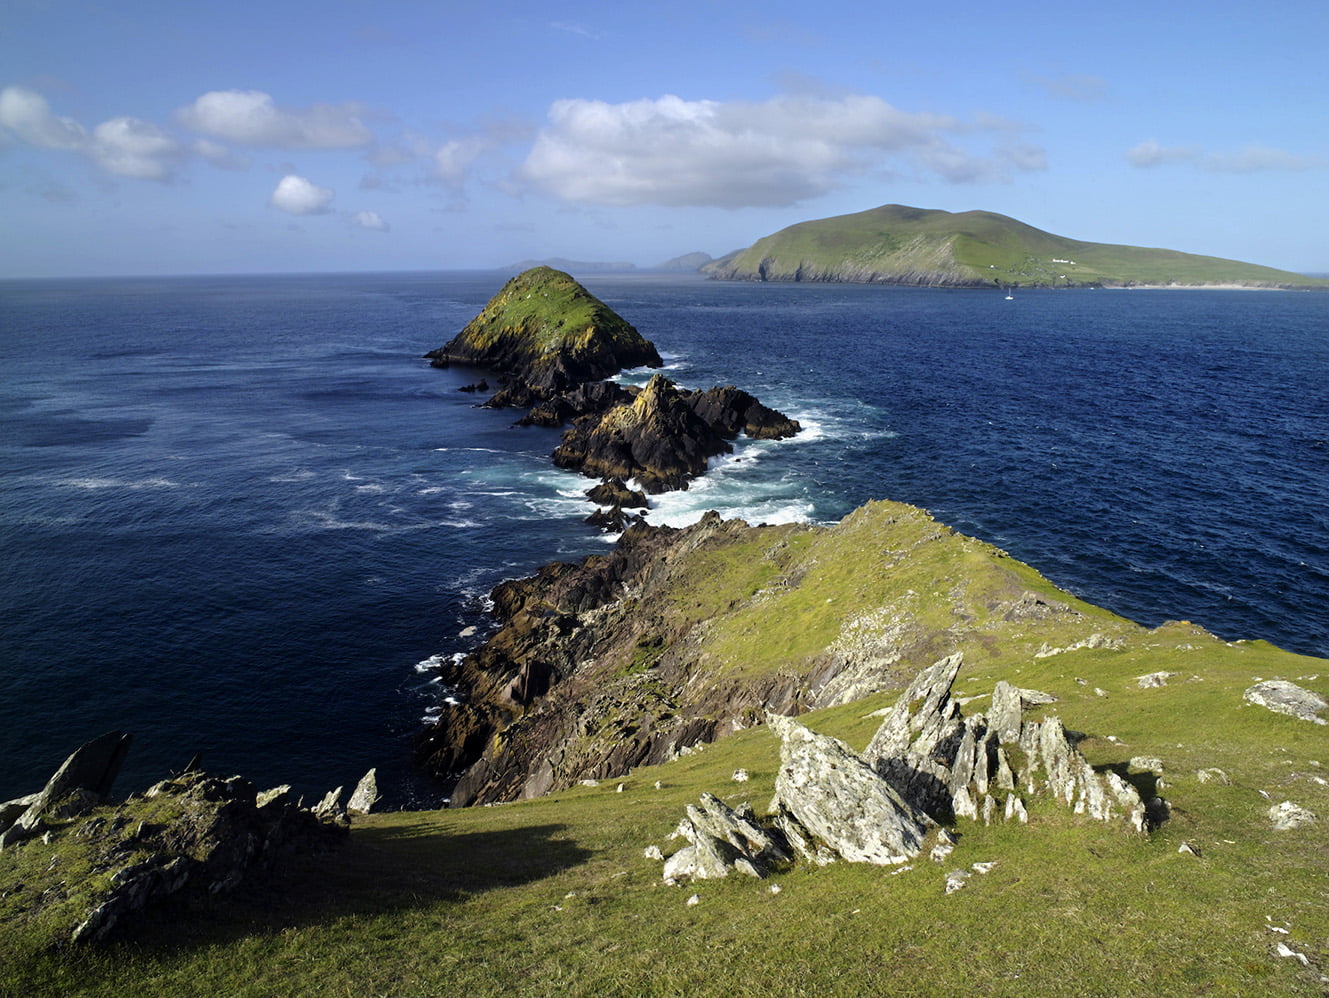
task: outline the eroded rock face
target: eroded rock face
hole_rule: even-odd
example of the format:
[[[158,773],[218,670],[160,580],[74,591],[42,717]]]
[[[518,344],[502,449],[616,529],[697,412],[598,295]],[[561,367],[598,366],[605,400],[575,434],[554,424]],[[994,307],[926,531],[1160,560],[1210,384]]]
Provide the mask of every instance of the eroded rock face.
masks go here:
[[[26,803],[22,808],[7,806],[0,816],[0,851],[9,846],[41,833],[50,817],[60,817],[59,811],[83,810],[107,800],[132,742],[132,736],[121,731],[113,731],[85,744],[71,754],[37,794],[25,799]]]

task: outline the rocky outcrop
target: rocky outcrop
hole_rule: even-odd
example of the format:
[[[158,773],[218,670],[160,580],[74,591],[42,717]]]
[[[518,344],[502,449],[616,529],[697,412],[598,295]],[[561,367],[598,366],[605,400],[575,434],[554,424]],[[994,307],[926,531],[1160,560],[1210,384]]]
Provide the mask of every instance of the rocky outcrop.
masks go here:
[[[886,866],[902,864],[929,849],[938,862],[949,854],[957,838],[945,829],[962,818],[989,823],[999,820],[1025,822],[1027,811],[1019,792],[1047,796],[1092,818],[1143,833],[1167,818],[1167,804],[1156,796],[1146,808],[1136,787],[1112,769],[1098,773],[1077,750],[1075,740],[1055,716],[1032,722],[1006,716],[999,727],[1019,740],[1004,743],[997,727],[981,714],[965,718],[951,694],[962,657],[953,654],[922,671],[897,701],[861,756],[837,739],[815,733],[790,718],[770,715],[767,724],[781,740],[780,767],[768,816],[745,815],[745,835],[727,838],[728,849],[711,849],[702,868],[695,863],[696,851],[680,861],[666,860],[666,876],[722,876],[735,869],[747,873],[767,869],[743,846],[765,831],[801,859],[821,864],[840,860]],[[1007,685],[1001,696],[1005,711],[1020,710],[1024,692]],[[1016,774],[1009,760],[1011,749],[1019,749],[1023,772]]]
[[[698,805],[689,805],[673,837],[684,838],[688,844],[674,853],[665,865],[664,875],[667,880],[720,878],[735,870],[756,878],[764,877],[774,870],[787,867],[793,859],[782,836],[758,825],[749,805],[735,811],[712,794],[704,793]]]
[[[593,477],[635,480],[647,494],[686,488],[689,481],[705,472],[709,458],[732,451],[729,441],[700,416],[674,383],[657,373],[629,405],[615,407],[604,414],[585,417],[575,422],[552,455],[555,465]]]
[[[95,791],[99,786],[109,791],[107,760],[117,769],[129,737],[115,732],[77,751],[24,813],[25,819],[40,802],[39,837],[10,838],[6,868],[17,879],[0,885],[4,896],[24,898],[23,914],[53,946],[102,941],[134,914],[174,896],[210,897],[237,887],[257,871],[270,870],[281,857],[297,852],[322,851],[339,845],[347,837],[345,814],[319,815],[292,799],[289,786],[262,792],[240,777],[219,778],[190,768],[117,805],[104,803]]]
[[[1268,680],[1255,684],[1246,690],[1243,697],[1246,701],[1295,718],[1322,725],[1329,723],[1318,715],[1329,705],[1322,697],[1291,682],[1283,680]]]
[[[539,265],[512,278],[462,331],[444,346],[425,354],[435,366],[464,365],[486,367],[519,380],[542,397],[611,376],[626,368],[663,365],[656,348],[620,316],[564,272]]]
[[[0,850],[42,833],[52,819],[56,821],[107,800],[132,742],[132,736],[121,731],[113,731],[83,745],[69,756],[38,793],[0,806]]]

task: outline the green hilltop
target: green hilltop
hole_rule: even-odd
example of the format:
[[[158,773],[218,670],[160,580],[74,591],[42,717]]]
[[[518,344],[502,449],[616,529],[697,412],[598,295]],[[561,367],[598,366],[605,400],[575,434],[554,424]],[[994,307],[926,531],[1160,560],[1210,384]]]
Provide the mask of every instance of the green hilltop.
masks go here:
[[[1234,286],[1268,288],[1329,288],[1329,281],[1253,264],[1162,249],[1088,242],[1051,234],[1007,216],[985,211],[950,212],[887,204],[867,211],[795,224],[703,268],[713,277],[732,280],[814,281],[968,287],[999,286],[1069,287],[1084,286]]]

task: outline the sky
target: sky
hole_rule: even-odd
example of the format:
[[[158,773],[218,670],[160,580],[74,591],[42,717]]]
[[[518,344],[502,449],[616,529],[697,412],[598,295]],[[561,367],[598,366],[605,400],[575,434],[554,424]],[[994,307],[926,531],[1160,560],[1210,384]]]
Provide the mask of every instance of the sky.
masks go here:
[[[479,269],[550,257],[653,265],[696,250],[719,256],[791,224],[896,203],[955,211],[989,209],[1072,239],[1172,248],[1306,272],[1329,272],[1329,2],[1314,0],[1049,3],[747,2],[705,3],[352,0],[197,3],[7,0],[0,7],[0,277]]]

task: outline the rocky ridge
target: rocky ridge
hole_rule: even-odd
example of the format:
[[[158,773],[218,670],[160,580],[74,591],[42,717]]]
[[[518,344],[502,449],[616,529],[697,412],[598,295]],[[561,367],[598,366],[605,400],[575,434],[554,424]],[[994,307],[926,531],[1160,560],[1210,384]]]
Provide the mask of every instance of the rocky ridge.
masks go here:
[[[627,772],[778,715],[849,702],[876,691],[893,689],[941,655],[963,651],[978,663],[1003,653],[1036,656],[1051,647],[1111,647],[1136,626],[1035,589],[996,550],[944,528],[919,509],[876,502],[831,527],[788,525],[755,527],[711,514],[683,530],[633,524],[610,551],[573,564],[553,563],[531,578],[503,583],[492,594],[501,628],[481,647],[440,676],[459,701],[417,739],[417,757],[428,770],[451,782],[454,805],[520,799]],[[959,586],[950,576],[961,565],[968,578]],[[934,600],[922,601],[918,593],[940,587]],[[823,606],[811,620],[803,606]]]
[[[963,715],[951,692],[962,658],[956,653],[923,670],[901,695],[861,756],[840,740],[816,733],[791,718],[770,714],[766,722],[782,742],[775,795],[763,820],[747,808],[732,810],[709,793],[688,809],[674,836],[688,842],[664,861],[665,880],[717,878],[736,872],[759,878],[789,865],[794,857],[820,865],[840,860],[885,866],[902,864],[929,850],[938,861],[945,858],[956,840],[956,819],[1027,822],[1024,795],[1043,794],[1097,820],[1121,822],[1131,832],[1144,833],[1168,818],[1168,804],[1151,792],[1146,805],[1137,787],[1156,783],[1152,771],[1125,777],[1113,770],[1095,771],[1056,716],[1033,722],[1022,720],[1024,704],[1046,702],[1048,696],[999,682],[993,694],[991,714]]]

